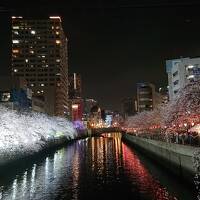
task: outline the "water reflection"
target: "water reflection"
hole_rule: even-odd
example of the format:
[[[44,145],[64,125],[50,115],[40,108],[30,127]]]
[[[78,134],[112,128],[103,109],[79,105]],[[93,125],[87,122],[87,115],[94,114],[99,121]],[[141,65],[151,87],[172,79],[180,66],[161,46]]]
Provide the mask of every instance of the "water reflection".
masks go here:
[[[35,160],[35,163],[25,163],[22,167],[18,167],[6,174],[1,173],[0,186],[0,199],[11,200],[21,200],[62,199],[73,200],[84,199],[121,199],[121,194],[128,199],[140,200],[142,199],[157,200],[175,200],[176,198],[181,196],[180,200],[188,200],[188,196],[191,196],[190,191],[186,190],[185,186],[179,186],[182,190],[186,191],[185,198],[178,193],[176,193],[176,185],[173,192],[172,192],[167,189],[171,186],[162,183],[163,176],[156,178],[149,172],[150,166],[147,170],[146,165],[141,158],[137,156],[133,149],[121,142],[121,136],[118,132],[114,134],[105,134],[101,137],[82,140],[74,143],[64,148],[49,154],[45,157],[41,158]],[[157,167],[155,171],[159,171]]]

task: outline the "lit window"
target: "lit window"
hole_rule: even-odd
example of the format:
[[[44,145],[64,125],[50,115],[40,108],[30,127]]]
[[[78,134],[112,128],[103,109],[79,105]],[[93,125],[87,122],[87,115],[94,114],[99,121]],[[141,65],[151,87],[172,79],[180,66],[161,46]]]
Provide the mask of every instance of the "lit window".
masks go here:
[[[44,93],[43,89],[42,91],[41,89],[41,93]]]
[[[13,40],[12,43],[14,44],[18,44],[19,42],[19,40]]]
[[[31,52],[29,53],[34,54],[34,51],[32,50],[29,51]]]
[[[60,16],[51,16],[48,18],[53,19],[57,19],[61,20]]]
[[[31,87],[35,87],[34,86],[33,82],[32,84],[30,84]]]
[[[17,49],[13,49],[12,52],[15,53],[19,53],[19,50]]]
[[[40,91],[37,91],[37,94],[40,94]]]
[[[52,26],[52,29],[54,29],[54,26]]]
[[[62,42],[60,40],[56,40],[56,44],[60,44]]]
[[[19,26],[13,26],[13,29],[19,29]]]
[[[56,35],[59,35],[60,34],[57,30],[56,33]]]
[[[35,30],[31,30],[31,34],[35,35],[36,33],[36,31]]]
[[[17,69],[12,70],[16,73],[17,71],[18,73],[18,69]]]
[[[191,75],[186,78],[188,79],[193,79],[194,77],[194,75]]]
[[[56,62],[60,62],[60,59],[56,59]]]
[[[19,32],[18,31],[14,31],[15,36],[16,35],[19,35]]]
[[[12,19],[22,19],[24,17],[20,16],[12,16]]]
[[[42,55],[42,58],[45,58],[45,55]]]
[[[187,69],[191,69],[195,66],[191,65],[190,65],[187,67]]]
[[[46,86],[42,83],[42,84],[39,85],[42,87]]]
[[[25,62],[28,63],[30,61],[27,59],[25,59]]]
[[[58,73],[55,75],[59,76],[62,74]]]

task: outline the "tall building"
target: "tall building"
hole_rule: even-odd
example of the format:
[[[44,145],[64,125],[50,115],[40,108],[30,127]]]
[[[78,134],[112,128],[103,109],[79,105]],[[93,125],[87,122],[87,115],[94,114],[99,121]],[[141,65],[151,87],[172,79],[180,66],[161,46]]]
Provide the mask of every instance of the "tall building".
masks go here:
[[[22,77],[26,79],[28,83],[28,87],[32,89],[34,97],[38,97],[44,100],[45,104],[45,112],[51,115],[63,116],[67,113],[68,109],[68,67],[67,46],[67,42],[62,26],[61,18],[58,16],[53,16],[46,19],[39,20],[33,19],[25,19],[22,17],[14,17],[13,15],[12,20],[12,75],[15,77]]]
[[[137,110],[136,100],[133,98],[126,98],[122,100],[122,113],[124,118],[129,117],[127,116],[131,116],[135,114],[136,114]]]
[[[82,84],[81,75],[77,73],[72,73],[74,74],[70,74],[69,77],[69,99],[81,98],[82,96]]]
[[[188,83],[196,81],[200,79],[200,58],[192,58],[186,57],[188,58],[184,58],[169,60],[166,61],[166,71],[168,75],[169,96],[169,98],[170,100],[175,99],[177,95],[179,90],[187,85]]]
[[[149,83],[138,83],[137,86],[137,104],[138,112],[149,111],[153,110],[155,106],[155,86],[153,84]]]
[[[69,75],[69,87],[68,85],[69,93],[69,103],[71,120],[74,121],[82,121],[84,117],[83,115],[84,113],[84,100],[82,98],[82,90],[81,75],[76,73],[74,73]]]

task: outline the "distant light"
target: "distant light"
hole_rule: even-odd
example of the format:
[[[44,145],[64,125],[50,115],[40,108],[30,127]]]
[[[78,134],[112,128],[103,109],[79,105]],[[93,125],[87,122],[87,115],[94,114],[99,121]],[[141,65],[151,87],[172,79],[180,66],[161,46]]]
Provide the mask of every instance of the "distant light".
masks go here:
[[[15,53],[19,53],[19,50],[17,49],[13,49],[12,52]]]
[[[19,29],[19,26],[14,26],[11,28],[15,29]]]
[[[56,44],[60,44],[62,42],[60,40],[56,40]]]
[[[184,126],[187,127],[187,123],[184,123]]]
[[[35,35],[36,33],[36,31],[35,30],[31,30],[31,34]]]
[[[16,35],[19,35],[19,32],[18,31],[14,31],[15,36]]]
[[[72,107],[72,109],[78,109],[78,104],[73,104]]]
[[[191,75],[187,77],[187,79],[191,79],[194,78],[194,75]]]
[[[15,69],[12,71],[17,72],[18,72],[18,69]]]
[[[186,68],[191,69],[195,66],[191,65],[190,65]]]
[[[24,17],[20,16],[12,16],[12,19],[22,19]]]
[[[14,44],[18,44],[19,42],[19,40],[12,40],[13,45]]]
[[[59,16],[51,16],[48,18],[53,19],[59,19],[61,22],[61,17]]]

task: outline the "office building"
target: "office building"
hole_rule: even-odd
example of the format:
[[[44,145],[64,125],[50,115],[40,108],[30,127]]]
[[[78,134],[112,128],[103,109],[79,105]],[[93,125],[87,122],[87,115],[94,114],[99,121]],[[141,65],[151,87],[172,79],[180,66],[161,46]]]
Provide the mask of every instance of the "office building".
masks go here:
[[[149,111],[153,110],[155,106],[155,86],[153,84],[149,83],[138,83],[137,86],[137,106],[138,112]]]
[[[200,79],[200,58],[192,58],[186,57],[188,58],[184,58],[169,60],[166,61],[166,71],[168,75],[169,96],[169,99],[172,100],[176,98],[178,93],[180,89],[185,87],[188,83],[194,82]]]
[[[68,71],[67,42],[62,26],[61,18],[57,16],[54,16],[47,19],[25,19],[22,17],[12,17],[12,73],[13,77],[22,77],[26,79],[29,87],[30,87],[33,93],[33,97],[43,98],[45,103],[45,113],[50,115],[63,116],[67,113],[68,109]]]

